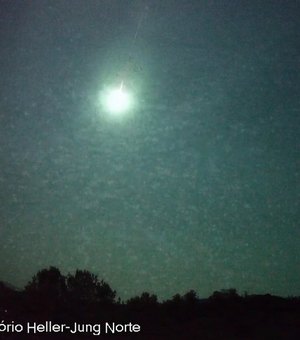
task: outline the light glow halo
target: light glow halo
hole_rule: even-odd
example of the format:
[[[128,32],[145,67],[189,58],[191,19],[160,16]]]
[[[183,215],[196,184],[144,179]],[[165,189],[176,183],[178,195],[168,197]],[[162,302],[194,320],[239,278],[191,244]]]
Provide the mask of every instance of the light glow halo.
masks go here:
[[[118,114],[126,112],[131,106],[132,104],[132,99],[129,93],[124,89],[124,85],[122,80],[120,87],[118,88],[113,88],[108,90],[105,96],[104,101],[104,105],[107,110],[111,113],[114,114]]]

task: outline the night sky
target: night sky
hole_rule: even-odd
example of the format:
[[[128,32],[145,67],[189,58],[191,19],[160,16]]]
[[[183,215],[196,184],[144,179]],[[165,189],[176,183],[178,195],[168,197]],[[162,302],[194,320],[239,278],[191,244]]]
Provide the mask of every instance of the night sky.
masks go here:
[[[299,226],[300,140],[300,2],[296,0],[233,0],[189,1],[175,0],[133,1],[102,0],[42,1],[0,0],[0,238],[0,279],[22,288],[37,271],[52,265],[58,267],[64,275],[79,269],[88,269],[110,284],[123,300],[148,290],[163,300],[194,288],[200,297],[206,297],[216,290],[234,287],[241,293],[268,293],[280,295],[300,295],[300,230]],[[112,115],[99,99],[110,87],[119,86],[121,82],[132,97],[132,105],[127,112]]]

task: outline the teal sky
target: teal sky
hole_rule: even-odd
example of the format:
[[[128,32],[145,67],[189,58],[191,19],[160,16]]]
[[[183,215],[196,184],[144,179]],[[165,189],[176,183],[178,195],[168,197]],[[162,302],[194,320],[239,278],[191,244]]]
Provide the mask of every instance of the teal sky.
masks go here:
[[[109,283],[125,299],[145,291],[157,294],[161,300],[194,288],[201,297],[207,297],[215,290],[234,287],[240,292],[300,295],[299,163],[300,59],[300,1],[273,1],[118,1],[114,0],[92,1],[21,1],[1,0],[0,5],[0,226],[1,248],[0,279],[21,287],[40,269],[53,265],[58,267],[65,274],[78,268],[91,270]],[[134,98],[133,107],[121,116],[111,116],[99,101],[99,96],[107,89],[119,85],[121,81]]]

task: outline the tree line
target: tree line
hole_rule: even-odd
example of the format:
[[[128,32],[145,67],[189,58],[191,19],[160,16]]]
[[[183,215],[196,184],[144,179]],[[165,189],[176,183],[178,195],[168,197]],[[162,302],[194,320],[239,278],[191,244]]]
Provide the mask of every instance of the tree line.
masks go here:
[[[55,267],[50,267],[37,272],[22,290],[18,290],[7,284],[0,281],[0,322],[17,322],[22,323],[49,320],[59,323],[70,323],[75,322],[96,323],[100,320],[107,322],[136,323],[141,327],[141,338],[146,339],[166,338],[179,339],[199,338],[204,339],[218,339],[222,338],[241,339],[251,335],[251,339],[262,338],[300,338],[300,330],[298,321],[300,320],[300,297],[285,298],[269,295],[250,295],[246,293],[242,296],[233,288],[216,291],[207,299],[200,299],[195,291],[191,290],[182,295],[177,293],[170,299],[160,302],[155,294],[145,292],[126,301],[122,301],[108,283],[89,271],[77,269],[73,274],[62,275],[59,269]]]

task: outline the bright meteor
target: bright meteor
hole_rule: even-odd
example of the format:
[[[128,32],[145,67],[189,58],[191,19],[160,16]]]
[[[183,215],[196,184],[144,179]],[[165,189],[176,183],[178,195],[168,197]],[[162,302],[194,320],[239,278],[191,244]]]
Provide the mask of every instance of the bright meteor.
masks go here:
[[[121,114],[129,110],[132,105],[132,98],[130,94],[124,89],[123,80],[119,88],[115,88],[109,89],[107,90],[103,97],[103,102],[104,108],[108,111],[113,114]]]

